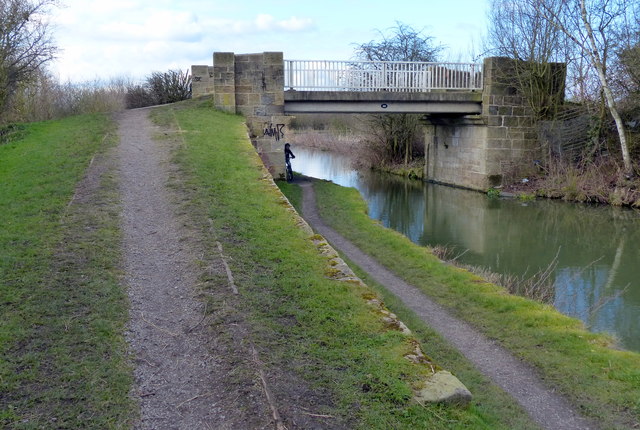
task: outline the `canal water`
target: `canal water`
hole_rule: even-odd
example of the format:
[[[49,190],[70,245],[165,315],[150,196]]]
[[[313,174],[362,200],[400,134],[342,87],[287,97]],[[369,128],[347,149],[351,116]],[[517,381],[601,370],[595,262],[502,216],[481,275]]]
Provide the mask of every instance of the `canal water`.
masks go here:
[[[443,245],[453,249],[460,262],[485,267],[494,272],[526,277],[551,267],[551,277],[554,287],[554,305],[560,311],[583,321],[591,331],[611,333],[617,340],[620,347],[640,352],[640,212],[635,210],[544,200],[524,202],[514,199],[490,199],[485,194],[368,171],[358,172],[351,167],[351,161],[340,155],[297,147],[294,151],[293,169],[307,176],[330,180],[339,185],[356,188],[367,202],[370,216],[421,245]]]

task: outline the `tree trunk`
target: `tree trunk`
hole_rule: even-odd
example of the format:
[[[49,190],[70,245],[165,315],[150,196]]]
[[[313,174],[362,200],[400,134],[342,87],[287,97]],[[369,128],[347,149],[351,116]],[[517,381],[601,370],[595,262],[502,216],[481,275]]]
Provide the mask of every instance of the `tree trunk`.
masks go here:
[[[591,50],[589,54],[597,71],[598,75],[605,97],[609,110],[615,121],[619,137],[625,173],[628,177],[633,175],[633,169],[626,139],[626,134],[624,124],[620,116],[616,106],[612,91],[607,81],[604,66],[597,49],[595,38],[588,18],[585,4],[585,0],[581,0],[580,3],[582,20],[586,30]]]

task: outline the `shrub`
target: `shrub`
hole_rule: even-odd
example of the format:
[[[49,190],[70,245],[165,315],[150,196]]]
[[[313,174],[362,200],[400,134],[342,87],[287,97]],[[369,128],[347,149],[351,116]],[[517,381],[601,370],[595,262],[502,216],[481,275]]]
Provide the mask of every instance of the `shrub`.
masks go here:
[[[126,96],[126,104],[127,108],[136,108],[161,104],[173,103],[191,98],[191,78],[188,72],[183,72],[179,70],[170,70],[166,72],[154,72],[147,77],[144,84],[133,85],[128,88]]]

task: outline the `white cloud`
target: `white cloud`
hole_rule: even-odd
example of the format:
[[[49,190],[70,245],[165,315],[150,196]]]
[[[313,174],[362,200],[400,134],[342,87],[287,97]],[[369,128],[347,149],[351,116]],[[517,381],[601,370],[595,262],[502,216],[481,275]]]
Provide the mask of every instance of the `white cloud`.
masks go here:
[[[202,25],[207,29],[219,34],[234,34],[239,35],[243,34],[264,33],[268,32],[275,33],[284,31],[289,32],[300,32],[313,29],[315,25],[313,20],[309,18],[300,18],[293,16],[287,19],[279,20],[269,14],[258,14],[253,20],[211,19],[207,21]]]
[[[150,14],[139,21],[120,21],[108,22],[100,26],[98,33],[102,39],[118,40],[127,42],[161,40],[182,42],[186,41],[195,42],[202,39],[202,29],[197,18],[193,13],[187,12],[178,12],[166,10],[158,10],[150,12]]]

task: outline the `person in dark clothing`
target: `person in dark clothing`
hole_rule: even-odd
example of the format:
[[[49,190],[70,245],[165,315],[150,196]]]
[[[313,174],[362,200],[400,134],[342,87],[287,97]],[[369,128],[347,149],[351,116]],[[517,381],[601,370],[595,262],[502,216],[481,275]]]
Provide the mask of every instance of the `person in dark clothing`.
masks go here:
[[[285,143],[284,151],[285,155],[285,177],[287,181],[291,181],[293,178],[293,174],[290,160],[295,158],[295,156],[292,152],[290,148],[290,144],[289,143]]]
[[[290,145],[289,143],[285,143],[285,149],[284,147],[285,156],[285,160],[287,164],[290,164],[290,159],[295,159],[295,156],[290,149]]]

